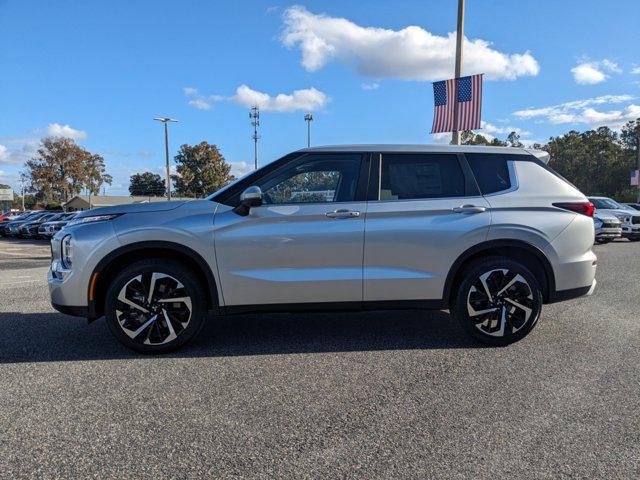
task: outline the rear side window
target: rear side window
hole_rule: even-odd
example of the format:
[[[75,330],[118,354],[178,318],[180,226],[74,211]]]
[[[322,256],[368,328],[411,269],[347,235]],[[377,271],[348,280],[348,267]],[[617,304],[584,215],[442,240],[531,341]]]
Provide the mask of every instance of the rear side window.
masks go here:
[[[465,196],[465,180],[456,155],[446,154],[386,154],[382,156],[380,185],[378,199],[383,200],[392,200],[455,197]]]
[[[485,195],[502,191],[507,190],[512,186],[509,172],[507,156],[498,154],[487,154],[467,153],[466,157],[475,177],[482,194]]]

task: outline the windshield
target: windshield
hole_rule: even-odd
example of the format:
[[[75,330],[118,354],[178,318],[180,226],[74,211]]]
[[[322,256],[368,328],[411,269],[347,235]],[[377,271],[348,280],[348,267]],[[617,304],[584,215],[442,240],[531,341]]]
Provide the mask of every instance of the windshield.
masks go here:
[[[627,209],[620,204],[611,199],[607,198],[592,198],[588,200],[594,205],[596,209],[621,209],[625,210]]]

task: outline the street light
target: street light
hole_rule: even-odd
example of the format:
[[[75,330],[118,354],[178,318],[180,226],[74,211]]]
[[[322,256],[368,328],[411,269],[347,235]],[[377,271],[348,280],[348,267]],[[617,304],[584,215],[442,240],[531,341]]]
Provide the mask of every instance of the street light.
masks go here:
[[[310,114],[305,114],[304,119],[307,123],[308,137],[308,147],[310,147],[310,125],[311,123],[314,119],[312,115]]]
[[[168,133],[167,122],[179,122],[175,119],[164,117],[155,117],[154,120],[162,122],[164,124],[165,138],[166,163],[166,178],[167,200],[169,201],[171,200],[170,179],[169,150],[168,143]]]

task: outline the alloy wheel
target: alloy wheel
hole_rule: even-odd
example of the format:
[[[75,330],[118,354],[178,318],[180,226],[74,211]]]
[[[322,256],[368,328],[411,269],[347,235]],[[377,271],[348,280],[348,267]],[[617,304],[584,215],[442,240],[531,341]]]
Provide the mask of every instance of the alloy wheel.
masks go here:
[[[467,311],[476,329],[484,334],[496,337],[504,337],[515,333],[524,327],[531,318],[534,307],[534,299],[531,287],[524,277],[520,273],[504,268],[490,270],[484,273],[472,284],[467,297]]]
[[[183,284],[175,278],[167,274],[156,272],[145,272],[134,277],[123,286],[118,295],[116,305],[116,318],[121,328],[125,334],[136,342],[147,345],[161,345],[176,339],[187,327],[192,316],[193,303]]]

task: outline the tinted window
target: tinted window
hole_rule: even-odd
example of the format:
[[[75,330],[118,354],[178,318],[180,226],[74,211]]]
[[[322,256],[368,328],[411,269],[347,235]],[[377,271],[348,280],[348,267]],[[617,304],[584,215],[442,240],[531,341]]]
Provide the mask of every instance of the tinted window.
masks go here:
[[[465,195],[465,182],[463,173],[455,155],[439,154],[385,154],[382,158],[379,199],[384,200],[418,199],[425,198],[460,197]]]
[[[474,153],[465,155],[470,165],[482,194],[489,194],[506,190],[511,188],[511,181],[507,161],[508,160],[504,155],[488,154],[476,154]]]
[[[328,155],[305,156],[255,182],[262,190],[265,204],[278,204],[353,201],[355,197],[361,158],[360,154],[354,155],[332,154]]]

